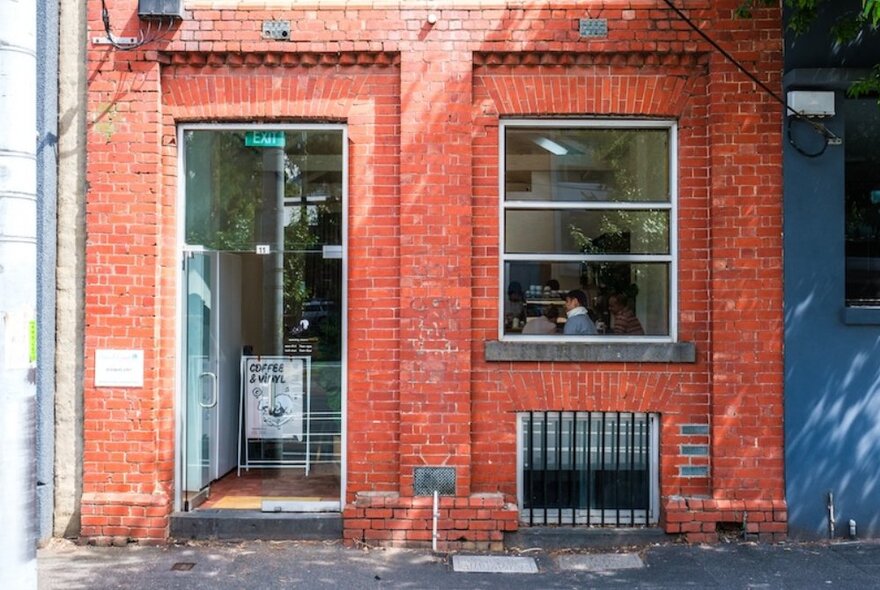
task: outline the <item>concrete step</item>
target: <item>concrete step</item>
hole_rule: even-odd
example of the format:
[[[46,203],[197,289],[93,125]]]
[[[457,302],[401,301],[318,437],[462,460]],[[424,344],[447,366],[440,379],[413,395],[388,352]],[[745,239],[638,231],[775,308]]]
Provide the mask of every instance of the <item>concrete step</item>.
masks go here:
[[[266,513],[255,510],[230,510],[209,509],[176,513],[171,516],[170,535],[172,539],[181,540],[338,540],[342,538],[342,518],[340,513]]]

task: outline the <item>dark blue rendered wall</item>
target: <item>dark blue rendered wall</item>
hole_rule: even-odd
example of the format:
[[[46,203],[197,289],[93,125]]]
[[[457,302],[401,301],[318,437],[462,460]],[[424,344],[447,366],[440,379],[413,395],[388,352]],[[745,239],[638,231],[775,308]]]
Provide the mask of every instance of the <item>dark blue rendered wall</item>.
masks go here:
[[[839,519],[856,519],[862,533],[880,536],[880,325],[849,325],[844,320],[844,264],[843,147],[830,147],[821,158],[805,158],[789,146],[785,154],[784,264],[785,282],[785,382],[786,494],[788,503],[790,534],[796,537],[827,536],[827,492],[833,492]],[[844,127],[838,117],[826,124],[845,139]]]
[[[828,491],[834,494],[838,538],[847,534],[849,518],[857,522],[859,536],[880,537],[880,310],[862,310],[860,315],[844,309],[844,148],[831,146],[820,158],[805,157],[786,144],[784,156],[785,388],[786,487],[790,533],[795,538],[828,537]],[[854,75],[853,69],[880,61],[880,32],[855,47],[836,47],[822,32],[828,28],[819,26],[816,33],[786,42],[786,82],[789,88],[838,88],[837,104],[844,100],[845,79]],[[847,141],[843,116],[822,121]],[[806,72],[800,68],[832,68],[827,70]],[[807,145],[810,132],[798,134]]]

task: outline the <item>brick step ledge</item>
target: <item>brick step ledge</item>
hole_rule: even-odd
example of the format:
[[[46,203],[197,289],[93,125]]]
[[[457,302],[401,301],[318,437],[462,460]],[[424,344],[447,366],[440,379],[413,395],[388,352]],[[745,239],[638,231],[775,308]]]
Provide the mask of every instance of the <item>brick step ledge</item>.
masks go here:
[[[592,527],[581,526],[577,527],[521,527],[518,531],[504,533],[504,549],[521,549],[538,548],[545,550],[594,548],[599,549],[611,549],[620,547],[643,546],[673,541],[674,537],[667,535],[661,527],[624,528]]]

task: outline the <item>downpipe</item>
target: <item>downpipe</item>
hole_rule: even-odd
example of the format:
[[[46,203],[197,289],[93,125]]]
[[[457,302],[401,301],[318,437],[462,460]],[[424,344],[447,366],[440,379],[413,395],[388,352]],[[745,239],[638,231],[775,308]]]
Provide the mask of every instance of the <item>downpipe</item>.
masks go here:
[[[828,522],[829,534],[829,539],[834,539],[835,535],[835,512],[833,498],[833,492],[829,491],[827,497]]]
[[[836,525],[835,507],[834,505],[833,492],[829,491],[827,497],[828,523],[829,539],[835,539]],[[855,519],[848,519],[848,534],[849,538],[855,540],[857,537],[857,523]]]

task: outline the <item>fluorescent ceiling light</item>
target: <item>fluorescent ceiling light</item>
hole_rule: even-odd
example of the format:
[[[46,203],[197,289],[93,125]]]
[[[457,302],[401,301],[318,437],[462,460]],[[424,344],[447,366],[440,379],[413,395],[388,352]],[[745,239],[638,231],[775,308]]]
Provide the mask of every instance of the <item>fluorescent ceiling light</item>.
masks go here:
[[[542,148],[555,155],[559,156],[568,154],[570,150],[556,142],[551,140],[548,138],[542,136],[531,139],[533,142]]]

